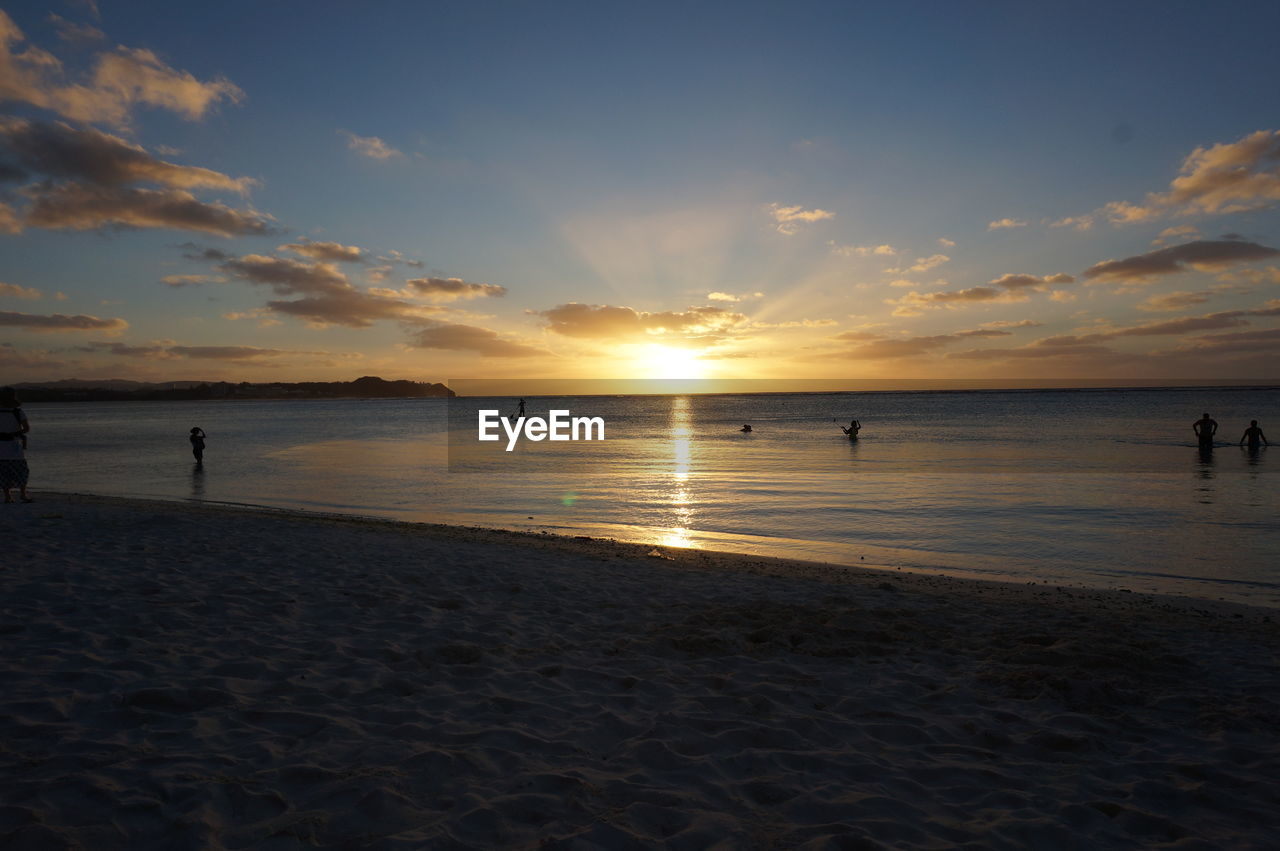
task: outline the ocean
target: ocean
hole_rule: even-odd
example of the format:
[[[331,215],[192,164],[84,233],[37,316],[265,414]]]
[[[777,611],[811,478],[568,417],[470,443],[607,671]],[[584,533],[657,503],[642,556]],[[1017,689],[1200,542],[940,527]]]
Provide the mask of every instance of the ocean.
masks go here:
[[[670,547],[696,547],[1022,582],[1157,591],[1280,607],[1280,448],[1251,451],[1235,445],[1251,418],[1280,443],[1280,388],[904,392],[529,398],[528,414],[545,416],[552,407],[605,419],[603,442],[523,443],[514,451],[461,452],[474,439],[475,409],[515,410],[513,399],[272,400],[29,404],[32,489],[228,503],[614,538]],[[1190,425],[1206,410],[1221,424],[1216,449],[1199,451]],[[209,434],[203,470],[195,468],[186,435],[196,425]],[[859,441],[849,441],[839,429],[855,416],[864,425]]]

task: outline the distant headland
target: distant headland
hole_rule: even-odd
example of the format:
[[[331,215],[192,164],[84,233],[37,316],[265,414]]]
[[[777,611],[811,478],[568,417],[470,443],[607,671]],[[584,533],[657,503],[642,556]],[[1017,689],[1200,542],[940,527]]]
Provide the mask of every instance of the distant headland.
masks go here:
[[[25,402],[73,401],[127,401],[245,399],[387,398],[422,397],[450,397],[456,394],[443,384],[402,380],[389,381],[375,376],[367,376],[348,382],[287,382],[249,383],[183,381],[150,383],[115,379],[97,380],[70,379],[52,382],[30,382],[16,385]]]

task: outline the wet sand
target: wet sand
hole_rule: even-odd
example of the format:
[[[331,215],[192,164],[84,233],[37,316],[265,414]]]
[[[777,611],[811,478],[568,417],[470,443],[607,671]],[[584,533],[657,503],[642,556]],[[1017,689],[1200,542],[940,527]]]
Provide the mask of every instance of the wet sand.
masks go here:
[[[0,846],[20,848],[637,848],[1268,847],[1274,840],[1280,801],[1280,612],[1195,599],[988,582],[529,534],[100,497],[40,495],[37,504],[0,506],[3,668],[0,727]]]

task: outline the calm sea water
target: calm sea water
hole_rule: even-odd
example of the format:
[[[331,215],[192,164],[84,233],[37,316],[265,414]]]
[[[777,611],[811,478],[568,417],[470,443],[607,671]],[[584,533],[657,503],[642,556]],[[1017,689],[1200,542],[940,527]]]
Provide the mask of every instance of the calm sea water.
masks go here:
[[[418,520],[615,537],[664,545],[701,547],[1012,580],[1151,590],[1280,606],[1280,448],[1251,452],[1233,445],[1253,418],[1280,443],[1280,389],[1151,390],[900,393],[530,399],[531,415],[553,407],[606,418],[608,439],[602,443],[523,444],[515,453],[458,454],[448,463],[449,405],[472,439],[475,407],[515,408],[510,400],[438,400],[236,401],[30,404],[33,489],[244,503]],[[1222,424],[1219,446],[1206,456],[1196,448],[1190,424],[1207,410]],[[194,470],[186,434],[196,424],[209,434],[204,470]],[[860,441],[845,440],[835,422],[857,416],[865,426]]]

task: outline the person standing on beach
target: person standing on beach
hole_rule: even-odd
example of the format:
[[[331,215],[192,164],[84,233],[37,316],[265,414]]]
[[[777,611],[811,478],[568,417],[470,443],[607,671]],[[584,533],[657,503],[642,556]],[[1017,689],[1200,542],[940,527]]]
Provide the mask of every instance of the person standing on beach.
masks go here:
[[[1218,423],[1211,418],[1209,414],[1205,412],[1200,420],[1196,421],[1193,425],[1193,430],[1197,436],[1199,444],[1201,448],[1211,448],[1213,445],[1213,439],[1218,427]]]
[[[206,434],[198,427],[193,427],[190,432],[189,438],[197,465],[202,465]]]
[[[17,487],[21,503],[33,503],[27,492],[29,468],[25,459],[26,435],[29,431],[29,422],[12,387],[0,388],[0,487],[3,491],[5,504],[14,502],[10,491]]]
[[[1251,420],[1250,426],[1245,430],[1239,443],[1242,447],[1247,441],[1250,449],[1256,449],[1263,445],[1269,445],[1269,442],[1260,428],[1257,420]]]

